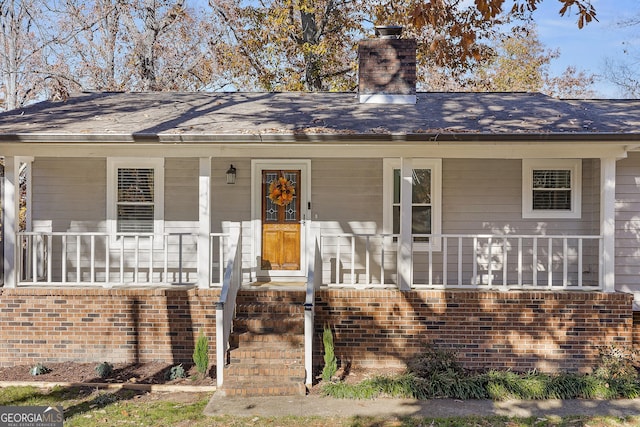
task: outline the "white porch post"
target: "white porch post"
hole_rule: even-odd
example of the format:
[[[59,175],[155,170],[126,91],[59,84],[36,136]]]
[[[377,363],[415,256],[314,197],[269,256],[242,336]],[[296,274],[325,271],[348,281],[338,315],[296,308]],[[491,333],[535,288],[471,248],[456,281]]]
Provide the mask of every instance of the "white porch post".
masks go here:
[[[398,245],[397,261],[398,271],[398,284],[400,290],[411,290],[413,272],[412,251],[412,211],[411,207],[412,199],[413,172],[412,159],[408,158],[401,158],[401,165],[400,202],[400,233]]]
[[[601,266],[602,270],[600,273],[602,289],[606,292],[615,292],[615,198],[616,176],[616,158],[600,158],[601,168],[600,174],[601,178],[600,219],[600,228],[603,239],[601,258]]]
[[[19,198],[19,159],[12,156],[5,156],[4,190],[2,208],[3,231],[4,269],[4,286],[8,288],[14,288],[17,282],[16,261],[16,246],[18,226]]]
[[[211,246],[210,242],[211,224],[210,212],[211,198],[211,157],[199,158],[199,220],[197,262],[198,264],[198,288],[209,288],[211,285],[211,258],[210,253]]]

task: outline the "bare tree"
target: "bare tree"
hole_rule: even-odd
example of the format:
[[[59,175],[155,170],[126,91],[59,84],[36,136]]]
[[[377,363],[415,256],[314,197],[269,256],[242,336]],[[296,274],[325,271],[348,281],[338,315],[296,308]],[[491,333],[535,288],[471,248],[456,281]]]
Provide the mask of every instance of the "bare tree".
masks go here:
[[[66,77],[56,65],[50,63],[52,48],[59,40],[59,34],[49,25],[50,21],[46,17],[45,3],[33,0],[0,0],[0,88],[3,99],[4,109],[14,109],[42,95],[43,91],[48,91],[53,95],[59,97],[66,96]]]
[[[120,13],[117,0],[96,0],[92,1],[78,0],[66,0],[56,11],[60,25],[67,30],[78,29],[72,32],[71,38],[61,48],[64,52],[71,69],[70,72],[82,83],[83,89],[89,89],[105,91],[116,91],[125,89],[130,75],[124,71],[126,65],[122,57],[122,29],[120,21]]]
[[[640,73],[637,68],[640,64],[640,50],[635,45],[634,40],[625,43],[624,56],[606,59],[603,66],[603,75],[605,79],[617,87],[622,96],[629,98],[640,98]],[[632,16],[627,16],[618,22],[618,26],[631,28],[640,26],[640,12]]]
[[[211,45],[217,40],[216,29],[195,10],[185,7],[185,1],[155,0],[138,0],[133,2],[122,0],[66,0],[64,6],[59,9],[59,14],[64,17],[64,25],[70,29],[80,29],[65,46],[66,56],[71,64],[71,72],[84,88],[95,90],[135,91],[174,90],[204,90],[217,88],[219,74]]]

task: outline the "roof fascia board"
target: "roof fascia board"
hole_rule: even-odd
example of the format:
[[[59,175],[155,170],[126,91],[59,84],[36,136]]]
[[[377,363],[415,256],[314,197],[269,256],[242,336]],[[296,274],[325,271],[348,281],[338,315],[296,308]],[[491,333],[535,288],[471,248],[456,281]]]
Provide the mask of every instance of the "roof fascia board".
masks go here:
[[[596,143],[590,142],[555,143],[540,142],[506,144],[498,143],[458,143],[424,142],[418,143],[409,143],[329,144],[324,143],[306,144],[286,144],[286,157],[323,158],[374,158],[397,157],[458,158],[514,158],[584,158],[625,157],[628,146],[621,142]],[[14,144],[0,143],[0,153],[6,156],[60,157],[107,157],[111,156],[140,157],[154,156],[159,157],[241,157],[249,158],[266,157],[273,157],[274,153],[282,151],[283,145],[274,143],[212,144],[139,144],[135,143],[103,144],[56,143]]]

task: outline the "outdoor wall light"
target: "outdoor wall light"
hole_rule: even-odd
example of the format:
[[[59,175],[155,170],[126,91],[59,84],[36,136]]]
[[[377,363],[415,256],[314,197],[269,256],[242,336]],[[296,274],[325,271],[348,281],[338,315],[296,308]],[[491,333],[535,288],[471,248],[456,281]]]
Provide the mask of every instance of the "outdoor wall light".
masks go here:
[[[226,172],[226,183],[229,184],[235,184],[236,180],[236,168],[231,164],[229,168]]]

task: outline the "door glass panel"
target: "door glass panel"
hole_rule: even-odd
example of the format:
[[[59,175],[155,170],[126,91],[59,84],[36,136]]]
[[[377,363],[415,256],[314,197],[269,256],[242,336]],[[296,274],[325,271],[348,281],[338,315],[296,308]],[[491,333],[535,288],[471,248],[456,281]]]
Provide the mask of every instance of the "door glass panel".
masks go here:
[[[269,188],[272,182],[278,179],[278,172],[265,172],[263,196],[265,199],[265,205],[264,220],[267,222],[276,222],[278,219],[278,207],[269,197]]]
[[[298,222],[298,214],[297,210],[298,202],[297,204],[298,196],[298,184],[297,180],[298,174],[295,172],[285,172],[283,175],[292,185],[295,191],[294,193],[293,200],[286,206],[285,211],[285,221],[294,222]]]

